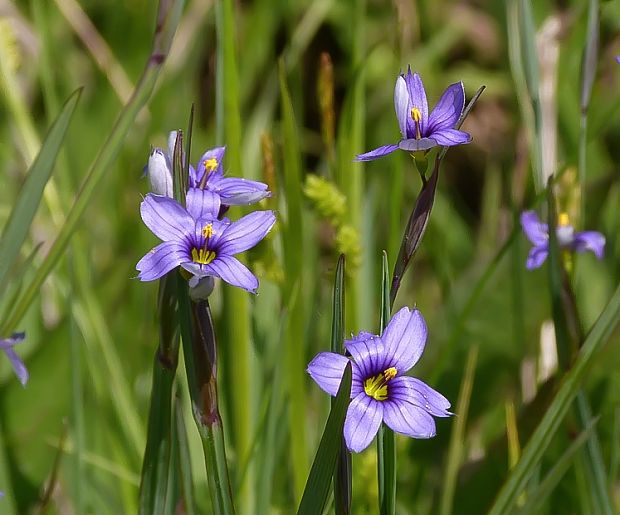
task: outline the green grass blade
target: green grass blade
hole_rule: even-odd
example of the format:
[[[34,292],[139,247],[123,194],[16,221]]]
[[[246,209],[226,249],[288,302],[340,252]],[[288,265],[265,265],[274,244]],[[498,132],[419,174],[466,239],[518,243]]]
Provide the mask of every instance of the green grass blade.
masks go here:
[[[157,78],[170,48],[184,0],[161,0],[158,13],[152,50],[147,60],[141,77],[129,101],[122,110],[115,124],[100,149],[83,182],[65,221],[47,255],[21,296],[6,322],[0,329],[0,334],[7,334],[16,328],[39,291],[46,278],[56,265],[64,252],[71,237],[77,228],[82,216],[106,171],[112,163],[124,142],[125,138],[141,109],[149,100]]]
[[[23,186],[16,200],[0,239],[0,284],[5,284],[7,274],[18,256],[22,245],[27,236],[32,221],[39,206],[45,186],[51,176],[56,159],[81,93],[81,89],[78,89],[69,97],[58,116],[52,125],[35,160],[29,170]]]
[[[345,272],[345,256],[341,254],[338,260],[335,274],[333,296],[331,351],[335,353],[344,353],[344,345],[345,325],[344,321],[345,305],[345,286],[344,282]],[[334,473],[334,503],[336,515],[349,515],[351,508],[351,490],[352,486],[351,467],[351,454],[346,447],[344,438],[342,439]],[[332,399],[332,408],[336,402],[336,399]]]
[[[301,498],[304,482],[308,469],[308,461],[306,453],[306,437],[304,425],[298,422],[305,419],[304,362],[304,344],[299,345],[300,338],[305,332],[303,285],[304,255],[303,235],[301,161],[299,134],[292,103],[286,80],[284,64],[279,62],[279,76],[283,125],[283,150],[284,154],[283,169],[283,181],[287,210],[286,222],[282,226],[282,239],[286,276],[283,297],[289,310],[290,315],[286,333],[286,388],[288,395],[288,405],[294,497],[296,503]]]
[[[395,513],[396,485],[396,461],[395,438],[394,432],[382,422],[377,437],[377,475],[379,498],[379,507],[381,515],[390,515]],[[391,306],[388,258],[384,250],[382,257],[381,294],[381,316],[380,331],[382,334],[390,318]]]
[[[178,475],[178,481],[180,488],[180,493],[183,500],[183,505],[186,515],[197,515],[191,466],[189,445],[186,427],[180,399],[176,397],[174,410],[176,427],[176,438],[178,445],[178,474],[176,469],[172,472]]]
[[[297,514],[302,515],[314,515],[322,513],[323,508],[328,497],[331,481],[343,436],[344,421],[350,400],[352,370],[351,363],[347,363],[334,404],[330,412],[306,485]]]
[[[619,286],[587,336],[585,341],[572,368],[566,375],[561,386],[538,426],[523,451],[520,461],[512,471],[499,493],[490,511],[491,515],[498,515],[506,513],[513,507],[519,495],[534,471],[578,393],[584,377],[594,358],[603,347],[611,333],[615,328],[620,320],[620,286]]]
[[[539,512],[544,502],[549,499],[550,494],[562,478],[584,444],[589,440],[592,435],[598,419],[595,419],[580,433],[548,472],[535,490],[529,493],[527,501],[516,513],[520,515],[525,515]]]
[[[478,354],[478,346],[471,346],[468,353],[465,370],[461,384],[459,396],[457,404],[455,421],[453,427],[450,442],[447,465],[441,497],[440,512],[441,515],[449,515],[453,510],[453,501],[457,483],[458,473],[463,456],[463,451],[465,447],[465,430],[469,411],[469,407],[473,386]]]
[[[172,440],[172,419],[173,387],[178,361],[179,339],[176,291],[176,270],[161,278],[159,288],[158,308],[159,334],[160,342],[154,358],[150,405],[148,421],[146,447],[143,461],[139,505],[139,514],[162,513],[172,513],[168,510],[171,504],[168,498],[169,488],[169,471],[171,466]]]

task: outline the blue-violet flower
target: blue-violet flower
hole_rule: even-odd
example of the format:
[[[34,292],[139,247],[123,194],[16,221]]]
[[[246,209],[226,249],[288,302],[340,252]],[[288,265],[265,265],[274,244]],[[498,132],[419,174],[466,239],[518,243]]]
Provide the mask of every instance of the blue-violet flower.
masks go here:
[[[356,161],[366,161],[373,160],[391,153],[398,149],[412,152],[428,150],[436,146],[453,146],[471,142],[471,136],[467,133],[454,128],[463,111],[465,98],[464,87],[462,82],[452,84],[445,90],[439,101],[429,116],[427,99],[425,89],[421,79],[417,73],[413,74],[409,66],[407,74],[400,74],[396,81],[394,96],[394,104],[402,138],[398,144],[385,145],[363,154],[356,156]]]
[[[576,232],[569,222],[567,213],[560,213],[556,232],[558,245],[561,249],[579,252],[592,251],[598,259],[602,259],[604,254],[605,238],[600,232],[590,231]],[[526,268],[530,270],[540,267],[546,259],[549,251],[549,231],[548,224],[542,223],[535,211],[526,211],[521,214],[520,220],[524,233],[534,246],[530,251],[526,263]]]
[[[253,247],[266,236],[275,222],[275,217],[272,211],[255,211],[232,223],[227,219],[217,220],[221,202],[219,196],[212,192],[191,187],[187,193],[185,209],[173,199],[148,193],[141,205],[141,216],[148,228],[163,242],[146,254],[136,265],[140,280],[147,281],[158,279],[179,265],[195,276],[190,281],[190,286],[196,286],[200,278],[209,276],[218,277],[232,285],[254,293],[258,287],[258,280],[234,255]]]
[[[346,444],[350,451],[361,452],[370,444],[383,421],[394,431],[416,438],[429,438],[436,435],[434,417],[447,417],[453,414],[448,411],[450,403],[445,397],[420,380],[404,374],[417,363],[424,349],[427,337],[427,327],[421,314],[417,309],[411,310],[405,307],[398,311],[392,318],[380,337],[363,331],[351,340],[344,340],[345,347],[351,357],[329,352],[320,352],[308,365],[307,371],[318,385],[332,396],[336,395],[347,363],[352,359],[352,375],[351,398],[344,425],[344,435]]]
[[[14,333],[10,338],[4,339],[0,339],[0,347],[5,353],[9,359],[14,370],[14,371],[22,385],[25,385],[29,378],[29,374],[23,362],[19,357],[13,348],[17,344],[22,342],[25,338],[25,333],[21,332],[22,333]]]

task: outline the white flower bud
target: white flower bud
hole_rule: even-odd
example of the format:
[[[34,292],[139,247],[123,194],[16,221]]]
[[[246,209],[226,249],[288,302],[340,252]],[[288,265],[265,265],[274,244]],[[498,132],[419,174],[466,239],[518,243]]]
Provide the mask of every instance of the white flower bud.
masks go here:
[[[147,170],[152,192],[159,195],[163,195],[172,198],[173,196],[173,184],[172,173],[167,158],[162,149],[158,148],[154,148],[149,157]]]

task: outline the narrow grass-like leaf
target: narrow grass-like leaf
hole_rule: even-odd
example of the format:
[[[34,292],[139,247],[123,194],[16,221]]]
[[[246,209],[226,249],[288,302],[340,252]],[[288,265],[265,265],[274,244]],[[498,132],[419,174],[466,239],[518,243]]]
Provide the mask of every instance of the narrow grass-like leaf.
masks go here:
[[[394,432],[382,422],[377,435],[377,470],[379,510],[382,515],[392,515],[395,511],[396,485],[396,462],[395,439]],[[391,306],[389,283],[389,270],[387,253],[384,251],[382,255],[381,296],[381,311],[380,332],[382,334],[390,318]]]
[[[146,104],[150,97],[160,70],[168,53],[184,1],[180,0],[160,0],[152,50],[147,60],[141,77],[129,101],[122,110],[115,124],[101,147],[84,180],[62,227],[43,262],[37,270],[34,276],[25,288],[23,293],[6,322],[0,329],[0,334],[7,334],[13,331],[26,312],[32,301],[39,292],[43,282],[56,265],[67,247],[67,243],[77,228],[82,216],[106,171],[113,161],[121,147],[128,132],[141,108]]]
[[[150,405],[149,411],[146,447],[143,460],[140,493],[139,513],[145,515],[153,513],[172,513],[168,510],[171,503],[167,496],[169,492],[169,471],[171,466],[172,440],[172,424],[174,423],[172,415],[173,389],[178,360],[179,340],[176,291],[176,274],[178,273],[175,269],[160,280],[157,311],[158,315],[160,341],[154,358]]]
[[[441,496],[440,511],[440,515],[449,515],[453,510],[453,503],[459,469],[462,461],[465,444],[465,430],[469,411],[469,407],[473,386],[478,354],[478,345],[470,346],[468,354],[458,400],[455,419],[451,435],[443,487]]]
[[[329,494],[330,486],[343,436],[344,422],[350,400],[352,369],[351,363],[347,363],[338,391],[335,402],[331,410],[313,463],[306,484],[297,515],[314,515],[322,513],[323,508]]]
[[[550,494],[562,478],[573,461],[578,452],[591,436],[599,418],[592,420],[588,426],[579,434],[547,473],[536,489],[528,493],[528,497],[526,502],[516,513],[520,515],[525,515],[533,513],[538,513],[544,502],[549,499]]]
[[[288,408],[292,466],[294,499],[297,503],[301,497],[308,466],[306,451],[306,439],[304,425],[298,422],[305,418],[304,409],[305,404],[303,350],[305,346],[302,337],[300,346],[300,336],[305,334],[303,284],[304,252],[303,237],[301,159],[299,140],[299,134],[292,103],[286,80],[284,65],[281,60],[279,67],[279,81],[281,97],[283,152],[283,181],[287,210],[286,220],[282,228],[282,239],[286,276],[283,295],[290,314],[286,334],[285,357],[287,374],[286,379],[286,388],[288,395]]]
[[[339,257],[336,269],[334,282],[332,318],[331,351],[335,353],[344,353],[344,329],[345,325],[344,321],[345,305],[345,286],[344,282],[345,272],[345,256],[341,254]],[[352,486],[351,469],[351,454],[346,447],[344,439],[342,437],[334,474],[334,503],[336,515],[349,515],[351,508],[351,490]],[[336,402],[336,399],[332,399],[332,408]]]
[[[58,116],[52,125],[35,160],[29,170],[22,188],[16,199],[10,215],[0,238],[0,284],[5,284],[7,274],[15,262],[23,243],[27,236],[31,223],[40,204],[44,188],[52,173],[56,159],[81,93],[81,89],[78,89],[69,97]]]
[[[498,495],[489,514],[494,515],[506,514],[513,507],[520,493],[535,470],[541,458],[548,447],[578,393],[584,377],[594,358],[603,347],[612,332],[620,321],[620,287],[619,285],[610,300],[588,334],[571,369],[566,375],[561,386],[523,451],[521,459],[511,473]]]

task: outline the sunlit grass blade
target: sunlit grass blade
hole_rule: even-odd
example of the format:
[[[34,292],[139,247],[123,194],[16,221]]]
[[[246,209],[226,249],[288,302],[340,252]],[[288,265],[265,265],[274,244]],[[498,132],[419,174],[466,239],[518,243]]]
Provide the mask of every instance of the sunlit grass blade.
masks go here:
[[[304,256],[302,204],[301,156],[299,142],[299,134],[292,103],[286,80],[284,64],[279,62],[279,79],[283,125],[283,192],[286,199],[286,219],[282,224],[282,239],[286,276],[286,280],[283,289],[283,299],[289,311],[289,322],[285,336],[286,388],[288,395],[288,407],[294,498],[297,503],[301,497],[308,468],[308,461],[306,453],[306,438],[304,425],[298,422],[304,419],[305,394],[304,387],[304,347],[303,337],[305,333],[303,283]]]
[[[341,442],[333,478],[334,482],[334,503],[336,515],[349,515],[351,508],[351,489],[352,485],[351,468],[351,454],[346,447],[344,437]],[[341,254],[339,257],[335,274],[333,296],[332,321],[331,351],[335,353],[344,353],[344,339],[345,288],[344,280],[345,274],[345,256]],[[333,407],[337,400],[333,399],[331,403]]]
[[[81,94],[81,89],[78,89],[69,97],[58,116],[52,125],[35,160],[29,170],[23,186],[13,206],[11,213],[0,238],[0,284],[5,284],[7,274],[15,262],[23,243],[27,236],[30,226],[40,204],[44,188],[52,173],[58,153],[62,145],[74,111]]]
[[[377,473],[379,500],[379,510],[382,515],[390,515],[395,513],[396,487],[396,460],[395,439],[394,432],[382,422],[377,435]],[[381,311],[380,332],[382,333],[389,321],[392,303],[390,298],[389,275],[389,270],[387,253],[384,251],[382,255],[381,294]]]
[[[620,287],[618,287],[587,336],[572,367],[565,377],[560,388],[523,451],[520,461],[512,471],[499,493],[489,514],[496,515],[507,513],[514,505],[517,499],[550,443],[578,393],[585,375],[594,358],[603,347],[612,332],[620,321]]]
[[[141,77],[129,101],[122,110],[115,124],[102,145],[85,178],[64,223],[45,258],[31,280],[25,287],[23,293],[6,322],[0,330],[0,334],[6,334],[14,330],[40,289],[46,278],[56,265],[64,252],[71,237],[77,228],[82,216],[106,171],[112,163],[124,142],[126,136],[141,108],[148,102],[157,78],[167,55],[173,38],[184,0],[161,0],[159,7],[152,50],[148,57]]]
[[[469,411],[469,407],[473,386],[478,354],[478,346],[472,346],[469,350],[468,354],[456,409],[455,411],[458,416],[455,418],[451,435],[448,453],[448,457],[441,497],[440,510],[440,515],[450,515],[453,511],[453,504],[457,481],[458,473],[463,457],[463,453],[465,446],[465,430]]]
[[[590,438],[598,420],[594,419],[590,423],[574,440],[561,456],[547,473],[536,489],[528,493],[528,497],[526,502],[516,513],[520,515],[525,515],[534,513],[538,513],[544,502],[549,499],[551,493],[562,478],[575,458],[578,452],[582,447]]]
[[[169,490],[169,473],[173,445],[172,434],[173,414],[172,416],[173,389],[178,360],[179,340],[176,291],[176,270],[163,277],[160,281],[157,311],[158,315],[160,341],[154,357],[150,405],[147,432],[147,439],[142,468],[139,513],[144,515],[152,513],[170,513],[170,507],[175,505],[168,500]]]
[[[343,435],[344,422],[350,399],[352,372],[352,366],[349,362],[345,369],[338,391],[335,402],[329,414],[317,452],[309,474],[297,514],[302,515],[314,515],[322,513],[323,508],[327,499]]]

